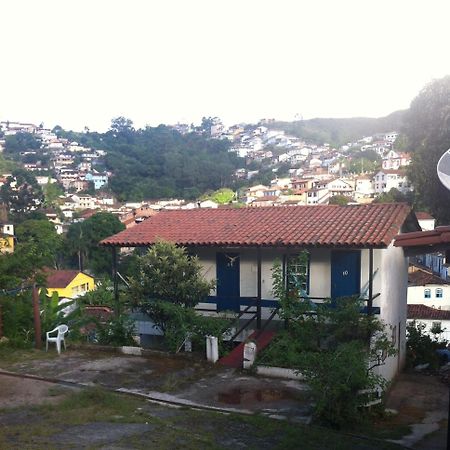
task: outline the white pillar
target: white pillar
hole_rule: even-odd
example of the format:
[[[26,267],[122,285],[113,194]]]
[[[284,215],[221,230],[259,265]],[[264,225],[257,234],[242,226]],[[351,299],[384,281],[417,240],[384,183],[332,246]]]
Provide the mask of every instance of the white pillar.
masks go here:
[[[247,342],[244,344],[243,357],[243,369],[250,369],[254,363],[256,358],[257,350],[257,346],[255,342],[249,341],[251,342]]]
[[[206,354],[207,360],[214,363],[219,359],[218,346],[218,338],[214,336],[206,336]]]

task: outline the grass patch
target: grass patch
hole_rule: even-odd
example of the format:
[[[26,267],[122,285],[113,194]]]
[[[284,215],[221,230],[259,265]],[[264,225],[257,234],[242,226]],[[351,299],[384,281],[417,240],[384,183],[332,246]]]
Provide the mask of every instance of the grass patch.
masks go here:
[[[363,450],[380,449],[392,450],[401,448],[393,444],[348,436],[324,428],[307,426],[274,420],[263,416],[247,416],[223,414],[207,411],[201,411],[182,408],[169,410],[159,405],[154,405],[142,399],[115,393],[98,387],[68,392],[60,403],[0,412],[0,423],[7,423],[1,427],[0,440],[0,448],[55,448],[55,436],[60,436],[73,427],[91,424],[108,425],[112,430],[116,424],[148,424],[149,430],[131,436],[119,437],[114,441],[114,445],[126,444],[127,447],[136,448],[168,449],[177,448],[195,449],[236,448],[269,448],[290,449],[298,448],[301,442],[301,449],[359,449]],[[8,418],[21,412],[23,417],[8,425]],[[76,441],[66,441],[63,448],[76,447]],[[53,395],[59,395],[63,391],[55,386]],[[96,444],[88,448],[98,448]],[[103,448],[105,444],[97,445]],[[109,442],[105,445],[113,445]]]
[[[140,412],[138,408],[142,407],[143,401],[137,398],[129,396],[117,394],[106,390],[100,387],[94,387],[85,389],[79,392],[74,392],[67,396],[59,404],[47,406],[45,413],[48,419],[53,420],[60,414],[63,414],[65,422],[69,424],[79,424],[88,422],[103,421],[116,421],[118,416],[123,418],[126,417],[128,423],[138,423],[145,422],[145,419]]]
[[[32,360],[36,360],[53,359],[59,355],[55,352],[46,352],[42,350],[32,349],[17,349],[4,345],[0,347],[0,367],[4,369],[8,369],[11,365],[22,362],[28,362]]]

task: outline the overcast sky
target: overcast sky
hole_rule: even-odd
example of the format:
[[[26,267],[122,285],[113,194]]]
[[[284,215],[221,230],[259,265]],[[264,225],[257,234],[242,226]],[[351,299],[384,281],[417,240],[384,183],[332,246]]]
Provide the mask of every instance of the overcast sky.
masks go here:
[[[449,0],[375,0],[307,0],[256,0],[16,0],[1,3],[1,21],[0,120],[43,122],[48,128],[58,124],[67,129],[82,130],[85,125],[92,130],[106,131],[112,118],[122,115],[133,120],[137,127],[162,123],[200,122],[202,116],[219,116],[228,124],[244,121],[255,122],[261,118],[294,119],[295,115],[305,118],[320,117],[383,116],[395,110],[406,108],[426,83],[450,73],[448,21],[450,9]]]

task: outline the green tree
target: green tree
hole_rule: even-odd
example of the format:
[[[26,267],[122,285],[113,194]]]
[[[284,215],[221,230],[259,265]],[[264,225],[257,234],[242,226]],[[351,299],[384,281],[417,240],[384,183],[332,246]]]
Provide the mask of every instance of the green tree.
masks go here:
[[[61,247],[61,238],[57,235],[53,225],[46,219],[30,219],[22,222],[16,229],[17,244],[16,242],[14,253],[10,254],[0,254],[0,289],[16,289],[21,286],[30,284],[35,280],[43,282],[42,269],[47,266],[54,267]]]
[[[32,134],[28,133],[16,133],[15,135],[7,136],[5,140],[5,149],[6,153],[16,154],[22,151],[31,150],[36,150],[40,148],[40,141],[35,138]]]
[[[383,363],[383,358],[395,355],[395,350],[383,324],[375,316],[360,313],[364,302],[357,297],[341,298],[336,303],[328,299],[323,304],[314,305],[296,288],[295,277],[288,266],[285,274],[281,264],[278,260],[273,267],[273,279],[274,295],[279,299],[281,308],[278,314],[288,322],[287,329],[279,333],[272,344],[259,356],[264,363],[275,364],[296,369],[305,377],[314,398],[314,413],[317,420],[339,427],[359,421],[363,416],[362,407],[368,399],[360,394],[361,390],[383,389],[387,383],[382,377],[374,373],[372,369]],[[304,252],[300,257],[305,258]]]
[[[19,222],[24,219],[29,212],[38,208],[43,202],[44,198],[41,187],[38,184],[35,177],[31,173],[21,169],[17,169],[12,172],[12,176],[8,177],[6,183],[0,187],[0,200],[9,210],[15,220]]]
[[[213,283],[205,281],[201,273],[201,266],[197,258],[188,255],[186,249],[164,241],[158,241],[137,261],[137,273],[132,277],[131,286],[132,297],[140,306],[144,306],[156,300],[160,300],[189,307],[193,307],[208,296],[210,291],[214,287]]]
[[[133,121],[124,117],[121,116],[116,118],[112,119],[110,129],[113,133],[120,134],[129,133],[134,132]]]
[[[219,204],[229,204],[235,197],[235,192],[232,190],[228,188],[223,188],[216,191],[215,191],[211,194],[206,196],[207,199],[210,199],[215,202]]]
[[[44,201],[44,207],[59,207],[59,196],[64,194],[64,192],[60,185],[56,183],[50,183],[50,179],[49,182],[43,187]]]
[[[380,194],[376,199],[375,197],[374,203],[399,203],[397,202],[412,204],[413,200],[413,195],[411,191],[405,194],[401,192],[395,188],[391,188],[389,192],[385,192]]]
[[[415,202],[417,209],[429,211],[436,219],[439,224],[450,224],[450,192],[440,182],[437,176],[436,166],[439,159],[449,148],[450,144],[450,75],[428,84],[413,101],[408,111],[405,127],[405,133],[408,140],[408,146],[414,152],[409,172],[409,177],[414,185],[415,193]]]
[[[373,160],[363,157],[353,157],[350,161],[348,168],[349,172],[354,173],[359,173],[374,172],[381,167],[381,161],[377,160]]]
[[[36,267],[42,267],[47,266],[56,268],[58,255],[62,247],[62,238],[56,232],[54,225],[46,219],[40,220],[30,219],[24,221],[16,227],[16,237],[17,239],[16,252],[33,255],[33,262]]]
[[[331,205],[339,205],[344,206],[342,205],[347,205],[351,199],[349,199],[349,197],[342,195],[335,195],[330,198],[329,203]]]
[[[99,242],[103,239],[122,231],[125,227],[115,215],[107,212],[99,212],[83,222],[75,223],[70,226],[67,234],[65,244],[66,252],[72,265],[82,270],[88,269],[98,276],[101,275],[110,275],[112,268],[112,255],[110,249],[99,246]]]
[[[130,292],[133,303],[151,317],[154,322],[164,333],[166,346],[169,350],[176,351],[184,341],[187,335],[190,335],[194,344],[203,347],[206,335],[217,335],[220,343],[223,333],[229,324],[227,320],[200,316],[196,313],[194,306],[207,297],[214,284],[205,280],[201,273],[201,266],[197,258],[189,255],[185,248],[179,247],[172,243],[161,241],[156,243],[143,255],[138,258],[136,273],[131,277]]]

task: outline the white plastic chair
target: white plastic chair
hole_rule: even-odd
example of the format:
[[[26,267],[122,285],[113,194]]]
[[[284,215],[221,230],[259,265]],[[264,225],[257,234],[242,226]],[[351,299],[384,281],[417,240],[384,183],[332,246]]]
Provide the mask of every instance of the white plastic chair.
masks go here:
[[[58,326],[54,329],[46,333],[46,351],[48,351],[48,343],[51,342],[55,342],[56,344],[57,350],[59,355],[61,352],[61,342],[63,343],[64,347],[64,349],[66,349],[64,336],[68,331],[68,326],[64,324]],[[57,335],[52,337],[50,335],[55,332],[57,332]]]

